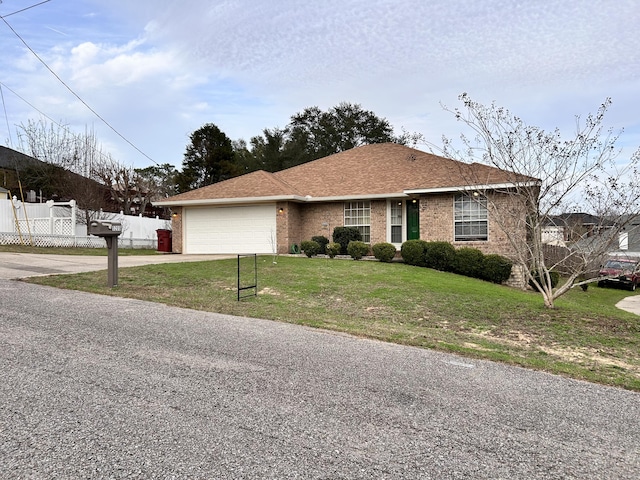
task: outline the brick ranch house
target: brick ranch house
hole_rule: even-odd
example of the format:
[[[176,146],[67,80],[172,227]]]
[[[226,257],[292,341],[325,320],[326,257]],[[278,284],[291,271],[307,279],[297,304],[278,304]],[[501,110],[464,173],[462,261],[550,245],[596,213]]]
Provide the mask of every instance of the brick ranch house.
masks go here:
[[[515,174],[477,163],[468,164],[427,153],[398,144],[388,143],[362,146],[274,173],[257,171],[168,198],[153,205],[172,208],[172,252],[191,254],[290,253],[292,245],[322,234],[331,240],[333,229],[337,226],[353,226],[359,229],[365,241],[371,244],[388,241],[399,249],[404,240],[419,238],[428,241],[447,241],[457,247],[472,246],[486,253],[497,253],[509,257],[514,249],[496,219],[501,207],[510,212],[502,218],[512,218],[509,231],[523,229],[525,210],[513,215],[513,197],[505,194]],[[525,239],[527,232],[521,231],[521,238]],[[536,179],[525,178],[534,184]]]

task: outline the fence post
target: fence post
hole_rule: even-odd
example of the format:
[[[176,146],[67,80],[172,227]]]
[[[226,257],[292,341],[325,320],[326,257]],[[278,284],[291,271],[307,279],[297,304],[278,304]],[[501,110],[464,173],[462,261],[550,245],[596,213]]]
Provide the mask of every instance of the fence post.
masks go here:
[[[49,209],[49,234],[54,234],[54,215],[53,207],[54,209],[54,204],[53,200],[49,200],[45,203],[48,205]]]
[[[75,237],[76,235],[77,212],[77,205],[76,201],[73,199],[68,203],[70,203],[72,211],[71,216],[71,235]]]

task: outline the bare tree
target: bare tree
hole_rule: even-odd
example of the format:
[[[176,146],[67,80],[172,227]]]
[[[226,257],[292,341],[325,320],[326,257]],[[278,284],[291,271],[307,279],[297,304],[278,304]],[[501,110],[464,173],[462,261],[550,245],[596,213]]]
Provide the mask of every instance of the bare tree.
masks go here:
[[[144,212],[148,204],[176,194],[177,190],[176,182],[178,173],[174,166],[169,164],[163,164],[148,167],[135,169],[136,177],[136,196],[135,201],[139,204],[141,212]]]
[[[511,208],[498,208],[491,202],[497,195],[487,195],[489,210],[516,252],[513,260],[522,267],[529,283],[541,293],[546,307],[553,308],[556,300],[573,286],[587,283],[595,261],[612,250],[618,250],[618,238],[631,218],[639,214],[640,187],[638,167],[640,162],[640,149],[636,150],[629,159],[619,163],[620,149],[615,146],[620,134],[603,128],[604,116],[612,101],[608,99],[600,106],[596,114],[590,114],[584,120],[577,116],[575,132],[569,138],[563,138],[558,128],[550,132],[528,125],[505,109],[492,104],[487,106],[474,101],[466,94],[459,96],[464,108],[445,109],[472,130],[473,136],[461,136],[461,147],[456,147],[452,140],[443,138],[443,149],[444,156],[469,161],[479,161],[510,173],[512,178],[509,186],[495,192],[509,196]],[[597,222],[588,228],[579,228],[569,220],[560,226],[571,230],[573,238],[569,239],[564,255],[550,263],[545,257],[542,232],[552,219],[556,222],[572,217],[561,213],[592,212]],[[566,276],[564,283],[554,286],[550,272],[562,268]],[[482,179],[468,179],[476,185],[483,185]],[[525,229],[512,228],[519,222]],[[525,239],[517,232],[527,232]]]
[[[138,175],[133,167],[122,164],[113,159],[109,154],[100,158],[92,167],[92,176],[101,181],[110,192],[111,200],[126,214],[131,214],[137,194],[139,185]]]
[[[18,127],[19,148],[28,155],[41,161],[42,165],[30,166],[23,174],[34,189],[38,188],[49,194],[49,198],[74,199],[83,213],[80,221],[88,223],[98,210],[108,208],[108,198],[104,187],[91,176],[94,166],[102,161],[106,156],[102,150],[94,132],[88,129],[82,134],[76,135],[65,125],[32,120]]]
[[[25,153],[43,162],[63,168],[77,173],[76,166],[79,160],[77,154],[77,138],[71,132],[67,126],[60,124],[49,123],[42,119],[38,121],[30,120],[25,124],[21,124],[18,128],[17,134],[19,141],[19,148]]]

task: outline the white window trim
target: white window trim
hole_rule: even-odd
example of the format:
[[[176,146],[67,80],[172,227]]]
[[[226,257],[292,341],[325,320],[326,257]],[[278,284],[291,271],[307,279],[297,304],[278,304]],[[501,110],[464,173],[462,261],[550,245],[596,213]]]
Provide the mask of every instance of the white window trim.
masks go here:
[[[482,240],[463,240],[465,239],[458,240],[456,237],[456,199],[460,194],[469,196],[469,198],[471,195],[463,192],[454,195],[452,204],[453,212],[453,239],[454,243],[470,243],[490,242],[489,230],[490,232],[489,226],[490,224],[488,202],[485,208],[487,210],[486,214],[487,234],[486,239]],[[486,196],[482,196],[486,199]]]
[[[387,202],[386,229],[386,236],[387,242],[393,244],[398,250],[402,245],[406,240],[407,235],[406,228],[406,202],[402,199],[388,199]],[[402,240],[401,243],[395,243],[391,241],[391,210],[392,204],[396,204],[401,203],[402,220],[401,229]]]
[[[369,241],[362,240],[366,243],[371,244],[371,200],[354,200],[350,201],[344,202],[343,207],[343,225],[346,226],[359,228],[357,227],[369,227]],[[369,212],[369,224],[347,225],[346,211],[347,206],[354,203],[359,203],[368,204]]]

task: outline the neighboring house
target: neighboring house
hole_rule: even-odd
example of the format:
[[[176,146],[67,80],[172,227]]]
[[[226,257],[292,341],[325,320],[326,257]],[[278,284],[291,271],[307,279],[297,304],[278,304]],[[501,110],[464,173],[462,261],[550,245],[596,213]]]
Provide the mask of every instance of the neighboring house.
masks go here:
[[[56,167],[30,156],[4,146],[0,146],[0,186],[10,190],[12,195],[31,203],[42,203],[51,199],[58,201],[67,201],[73,199],[58,192],[52,183],[69,182],[75,183],[86,182],[97,188],[102,188],[99,184],[80,175],[67,171],[60,167]],[[53,194],[48,195],[44,190],[48,188],[53,190]],[[36,172],[39,181],[35,182],[33,177]],[[56,175],[50,175],[53,171]]]
[[[576,212],[574,213],[566,213],[550,217],[543,223],[542,236],[542,242],[554,245],[562,246],[598,235],[605,233],[613,226],[612,222],[587,213]]]
[[[33,168],[42,165],[42,162],[34,158],[4,146],[0,146],[0,187],[10,190],[15,195],[20,195],[19,190],[19,173],[29,167]]]
[[[9,199],[9,190],[8,190],[4,188],[0,187],[0,199]]]
[[[574,245],[584,248],[595,242],[605,242],[612,245],[612,251],[621,251],[640,252],[640,216],[623,216],[614,220],[599,217],[584,213],[568,213],[551,217],[545,222],[542,233],[542,242],[548,244],[567,247]],[[619,222],[624,222],[624,226],[618,231]],[[612,239],[611,235],[617,235],[617,239]]]
[[[626,223],[619,235],[619,249],[623,251],[636,252],[640,252],[640,216],[631,216],[622,218]]]
[[[101,209],[105,211],[118,212],[120,207],[116,200],[112,198],[111,191],[102,184],[92,179],[32,157],[4,146],[0,146],[0,187],[10,190],[12,195],[29,203],[43,203],[49,200],[53,200],[57,202],[75,200],[95,210]],[[137,214],[142,212],[135,210],[126,214]]]
[[[525,212],[520,212],[513,218],[513,198],[503,193],[511,184],[515,174],[477,163],[467,164],[427,153],[398,144],[386,143],[359,147],[274,173],[257,171],[159,201],[153,205],[172,208],[173,248],[174,253],[202,254],[210,253],[289,253],[293,245],[317,235],[323,235],[330,239],[336,226],[353,226],[359,229],[366,243],[390,242],[400,249],[402,242],[411,239],[451,242],[455,247],[468,246],[477,248],[486,253],[498,253],[509,256],[513,248],[497,221],[500,207],[511,210],[502,219],[511,218],[512,230],[523,229]],[[527,182],[537,186],[537,180],[526,177]],[[490,204],[498,210],[492,210],[485,195],[491,196]],[[521,238],[526,238],[526,232],[517,231]]]

